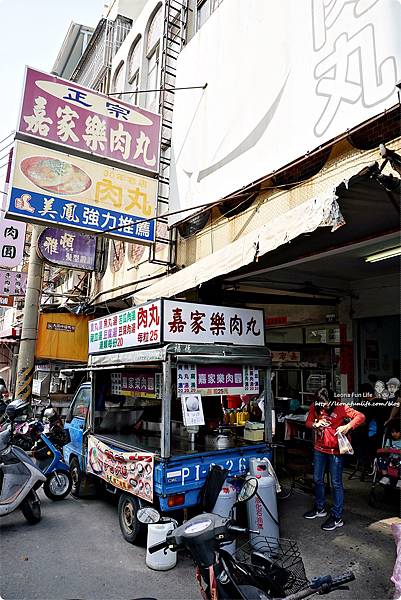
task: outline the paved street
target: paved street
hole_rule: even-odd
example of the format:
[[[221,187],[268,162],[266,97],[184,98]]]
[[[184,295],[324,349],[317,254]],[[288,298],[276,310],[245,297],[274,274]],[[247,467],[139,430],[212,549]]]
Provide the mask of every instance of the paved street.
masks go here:
[[[200,596],[194,578],[194,569],[190,560],[180,554],[176,568],[167,572],[158,572],[148,569],[145,564],[145,548],[128,545],[120,534],[116,506],[103,500],[92,499],[76,500],[70,497],[59,503],[53,503],[41,494],[43,519],[37,526],[28,526],[19,511],[4,518],[0,523],[2,556],[1,563],[1,598],[5,600],[125,600],[146,596],[164,600],[199,600]],[[392,597],[393,587],[390,580],[395,558],[395,547],[389,525],[396,521],[394,504],[373,509],[366,502],[369,483],[355,482],[352,487],[346,478],[346,500],[345,527],[334,532],[325,533],[320,530],[320,522],[307,522],[301,516],[311,503],[311,496],[296,489],[288,500],[280,502],[281,536],[298,540],[308,576],[330,573],[337,574],[349,568],[355,572],[357,579],[352,585],[350,593],[337,592],[330,595],[330,600],[380,600]]]
[[[152,571],[145,566],[145,549],[126,543],[120,533],[116,506],[98,499],[76,500],[70,496],[62,502],[53,503],[41,494],[43,520],[37,525],[29,526],[19,511],[3,518],[0,524],[2,556],[1,561],[1,598],[5,600],[68,600],[72,599],[87,600],[126,600],[146,596],[164,600],[187,600],[198,599],[199,595],[194,578],[194,569],[190,560],[181,556],[176,568],[167,572]]]

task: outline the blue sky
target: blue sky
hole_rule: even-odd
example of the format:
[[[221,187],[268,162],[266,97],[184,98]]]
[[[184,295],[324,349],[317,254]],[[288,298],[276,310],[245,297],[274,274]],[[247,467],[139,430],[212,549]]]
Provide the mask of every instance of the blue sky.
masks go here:
[[[104,0],[0,0],[0,27],[1,73],[2,91],[0,98],[0,140],[6,137],[16,126],[22,89],[25,64],[47,72],[51,70],[71,21],[80,23],[94,27],[102,15]],[[9,150],[5,148],[12,138],[0,143],[0,158]],[[6,168],[0,168],[0,183],[4,177]],[[2,159],[0,165],[4,164],[6,159]],[[0,189],[4,189],[1,182]]]

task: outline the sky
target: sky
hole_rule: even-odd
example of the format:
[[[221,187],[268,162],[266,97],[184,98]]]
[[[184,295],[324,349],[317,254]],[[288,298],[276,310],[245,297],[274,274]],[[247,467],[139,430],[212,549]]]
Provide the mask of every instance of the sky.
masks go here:
[[[6,160],[1,158],[10,150],[6,147],[13,138],[1,141],[16,128],[22,89],[25,64],[50,73],[71,21],[94,27],[101,17],[105,0],[0,0],[0,41],[1,61],[0,72],[2,87],[0,97],[0,168]],[[0,169],[0,191],[4,188],[5,167]]]

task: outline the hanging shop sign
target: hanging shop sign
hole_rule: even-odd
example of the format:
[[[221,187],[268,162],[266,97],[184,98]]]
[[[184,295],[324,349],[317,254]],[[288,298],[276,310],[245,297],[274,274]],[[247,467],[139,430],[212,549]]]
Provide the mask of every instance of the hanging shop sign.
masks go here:
[[[300,352],[294,351],[272,351],[272,361],[275,362],[282,362],[286,363],[291,362],[300,362]]]
[[[0,267],[8,268],[8,269],[16,267],[21,263],[23,256],[26,228],[25,224],[1,217],[0,222]]]
[[[160,131],[160,115],[90,90],[74,83],[27,67],[25,77],[22,105],[18,128],[18,132],[39,139],[97,156],[110,159],[140,169],[154,173],[158,173],[159,163]]]
[[[27,273],[21,272],[10,271],[0,270],[0,295],[17,296],[21,296],[25,295],[26,289]]]
[[[84,316],[67,313],[42,313],[39,318],[38,333],[36,344],[35,355],[37,359],[61,360],[87,363],[88,357],[88,318]]]
[[[164,331],[164,341],[178,342],[215,343],[229,343],[243,345],[264,346],[264,321],[263,310],[253,309],[243,309],[209,305],[203,305],[165,300],[163,313]]]
[[[150,502],[153,502],[153,486],[154,456],[152,453],[140,452],[126,452],[116,451],[93,436],[88,436],[88,454],[87,471],[103,479],[116,487]]]
[[[46,228],[41,233],[38,240],[38,251],[41,257],[48,263],[58,266],[65,266],[73,269],[93,271],[95,266],[96,246],[96,237],[56,228]]]
[[[193,394],[198,393],[202,395],[251,394],[259,394],[259,371],[257,367],[249,366],[217,365],[201,365],[177,364],[177,394],[179,395],[188,393]]]
[[[149,372],[151,371],[143,372],[134,371],[136,372],[113,373],[111,379],[111,390],[112,394],[130,397],[157,398],[161,398],[161,373]]]
[[[137,347],[160,343],[161,339],[160,335],[161,331],[161,301],[157,301],[133,308],[121,311],[114,314],[90,321],[89,326],[89,353]]]
[[[241,345],[264,346],[263,311],[258,309],[242,309],[166,300],[158,300],[91,321],[89,325],[89,354],[113,350],[122,350],[165,342],[190,343],[227,343]]]
[[[155,221],[144,220],[155,216],[157,199],[157,180],[140,175],[23,142],[16,142],[13,158],[13,168],[9,190],[7,215],[24,221],[50,224],[82,230],[88,232],[105,233],[118,238],[145,243],[153,243],[155,235]]]
[[[181,401],[183,418],[183,422],[186,427],[197,426],[206,424],[205,423],[201,394],[185,394],[181,396]]]
[[[0,307],[8,306],[7,307],[13,306],[14,302],[14,297],[12,296],[0,296]]]

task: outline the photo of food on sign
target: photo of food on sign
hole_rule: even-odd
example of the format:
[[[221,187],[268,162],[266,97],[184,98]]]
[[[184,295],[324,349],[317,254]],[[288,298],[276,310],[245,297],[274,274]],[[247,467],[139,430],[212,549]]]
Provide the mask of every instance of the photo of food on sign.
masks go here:
[[[8,201],[7,215],[34,223],[60,226],[98,233],[111,230],[114,237],[147,243],[154,241],[155,231],[155,222],[149,219],[155,215],[157,196],[157,181],[149,177],[75,156],[53,149],[44,149],[27,142],[17,141],[14,150]]]
[[[88,443],[88,461],[87,470],[122,490],[128,491],[133,494],[151,502],[153,499],[153,480],[154,456],[152,453],[140,452],[142,453],[116,451],[93,436],[89,436]]]

